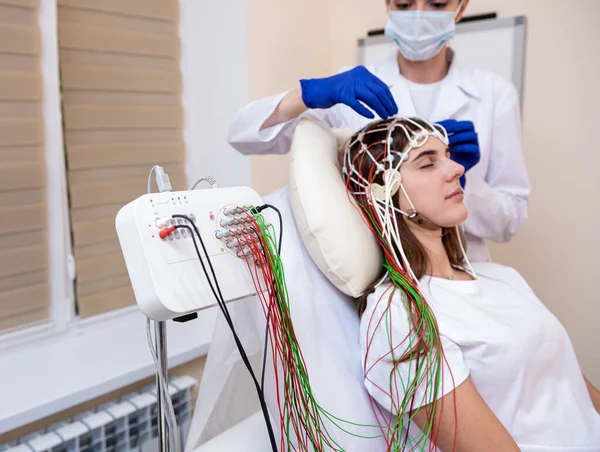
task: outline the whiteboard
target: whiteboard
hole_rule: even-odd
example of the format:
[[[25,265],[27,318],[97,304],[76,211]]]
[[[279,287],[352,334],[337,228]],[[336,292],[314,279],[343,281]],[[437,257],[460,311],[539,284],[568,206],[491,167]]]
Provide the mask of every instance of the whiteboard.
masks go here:
[[[527,21],[525,15],[507,18],[485,20],[461,23],[457,25],[456,34],[450,45],[456,52],[455,58],[461,65],[490,71],[498,74],[514,83],[520,95],[522,105],[525,67],[525,57]],[[397,47],[392,39],[384,35],[379,35],[358,40],[358,49],[359,63],[367,66],[384,60],[397,51]]]

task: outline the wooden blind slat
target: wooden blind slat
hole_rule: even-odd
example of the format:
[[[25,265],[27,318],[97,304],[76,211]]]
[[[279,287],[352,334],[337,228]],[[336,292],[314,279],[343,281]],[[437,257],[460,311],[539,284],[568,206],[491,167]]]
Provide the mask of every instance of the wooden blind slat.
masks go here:
[[[17,190],[31,188],[40,188],[45,186],[45,164],[39,160],[39,162],[21,163],[14,163],[0,164],[0,191]]]
[[[115,228],[115,218],[105,218],[107,219],[97,220],[86,222],[78,222],[74,224],[73,233],[75,246],[84,246],[99,242],[105,242],[118,239]]]
[[[61,64],[81,64],[91,66],[105,66],[157,70],[179,70],[180,60],[166,56],[146,55],[137,55],[99,52],[77,49],[61,48]]]
[[[94,130],[66,130],[66,138],[68,142],[73,145],[84,145],[96,143],[133,142],[138,142],[143,141],[147,142],[156,141],[178,141],[182,139],[182,128],[159,129],[148,129]]]
[[[71,185],[71,200],[73,208],[90,207],[90,206],[126,203],[140,196],[144,191],[139,189],[148,181],[141,180],[127,180],[103,182]],[[172,181],[185,181],[185,176],[182,174],[171,174]],[[178,186],[182,182],[177,182]]]
[[[83,284],[93,281],[102,280],[125,274],[126,268],[123,256],[120,252],[113,254],[107,255],[89,259],[85,259],[77,262],[78,283]]]
[[[0,53],[0,67],[5,71],[19,71],[23,72],[28,71],[38,71],[39,67],[39,61],[37,57],[33,56],[26,55],[4,54]]]
[[[22,231],[28,231],[42,229],[46,226],[47,210],[46,205],[41,204],[35,205],[30,205],[6,208],[0,208],[0,235],[10,233]]]
[[[106,279],[95,281],[91,281],[84,284],[78,282],[78,295],[83,296],[91,295],[116,289],[125,287],[130,286],[130,281],[127,273]]]
[[[58,11],[58,18],[60,22],[67,23],[75,23],[92,26],[103,27],[111,27],[128,30],[170,35],[177,34],[177,24],[172,22],[156,20],[146,20],[140,17],[116,14],[108,12],[103,12],[66,6],[59,6]]]
[[[162,161],[171,162],[182,162],[185,158],[185,144],[181,142],[137,143],[126,143],[96,144],[73,146],[70,148],[69,159],[69,166],[71,170],[76,170],[107,167],[113,166],[117,162],[121,165],[127,166],[138,165],[152,165],[156,162]]]
[[[87,183],[92,183],[114,181],[121,181],[128,178],[130,179],[147,180],[148,170],[148,164],[131,166],[121,164],[120,160],[112,160],[99,168],[75,170],[76,171],[69,171],[69,176],[72,184],[77,185]],[[180,186],[180,174],[183,161],[169,162],[162,161],[161,159],[156,159],[151,163],[150,167],[155,164],[163,166],[166,172],[176,178],[172,184],[175,188]],[[139,189],[143,191],[147,187],[147,184]]]
[[[0,162],[5,163],[34,162],[44,158],[44,149],[36,146],[20,146],[16,147],[0,147]]]
[[[47,229],[39,230],[20,232],[4,235],[0,235],[0,250],[9,249],[13,249],[21,247],[28,247],[36,245],[42,245],[47,246]]]
[[[0,191],[0,206],[22,205],[25,204],[38,204],[44,201],[43,191],[36,189],[31,189],[29,190],[10,191],[4,192]]]
[[[49,319],[49,305],[46,303],[45,305],[27,312],[14,316],[4,316],[0,317],[0,331],[15,329],[22,327],[25,325],[32,325]]]
[[[48,296],[48,284],[41,284],[39,285],[31,286],[8,291],[4,291],[0,292],[0,304],[3,308],[2,315],[8,317],[22,314],[40,309],[47,305],[46,300]]]
[[[0,72],[0,100],[17,100],[40,101],[42,98],[42,83],[40,74],[21,72]]]
[[[0,146],[18,146],[39,145],[43,144],[44,137],[43,120],[40,118],[0,118]]]
[[[72,221],[75,222],[83,221],[87,221],[95,219],[100,219],[106,217],[111,217],[115,218],[119,210],[124,206],[121,202],[117,204],[79,208],[71,208]]]
[[[36,10],[30,8],[7,4],[0,0],[0,22],[7,23],[14,25],[30,25],[28,26],[36,27],[38,23],[38,14]]]
[[[39,56],[40,52],[40,47],[39,30],[33,27],[18,25],[12,25],[0,24],[0,53],[17,54]]]
[[[88,317],[135,304],[135,297],[131,285],[113,290],[86,296],[79,297],[79,312],[82,317]]]
[[[34,246],[32,247],[20,248],[0,251],[0,277],[5,277],[30,272],[47,268],[47,250],[45,246]]]
[[[33,101],[0,101],[0,118],[21,117],[33,117],[39,114],[42,111],[41,102]]]
[[[118,91],[141,92],[174,93],[180,93],[180,74],[176,71],[162,71],[136,70],[128,68],[120,68],[116,69],[110,68],[73,65],[63,65],[62,72],[64,89],[72,89],[96,91]]]
[[[65,115],[67,122],[67,128],[71,130],[112,129],[119,129],[172,128],[177,128],[181,126],[183,119],[183,113],[181,107],[143,107],[121,106],[103,106],[71,105],[65,107]]]
[[[116,253],[121,252],[120,244],[116,241],[109,242],[97,242],[89,245],[83,246],[74,246],[74,254],[76,260],[92,258],[107,254]],[[127,274],[123,276],[128,278]]]
[[[91,91],[71,90],[65,90],[63,93],[63,101],[68,104],[79,104],[102,105],[108,104],[135,105],[141,106],[146,105],[163,106],[169,106],[180,105],[180,93],[154,93],[122,92]]]
[[[140,17],[174,22],[178,22],[178,6],[176,0],[126,0],[104,0],[100,1],[96,0],[58,0],[58,6],[67,6],[91,10],[101,12],[115,13]]]
[[[40,271],[34,271],[17,275],[9,276],[4,278],[0,278],[0,293],[24,287],[27,287],[47,283],[47,272],[43,270]]]
[[[0,5],[8,5],[17,6],[21,8],[24,8],[33,9],[37,10],[39,6],[39,0],[0,0]]]
[[[101,52],[107,52],[121,54],[145,55],[179,59],[179,44],[177,36],[168,36],[161,34],[154,34],[122,30],[105,27],[96,27],[65,23],[60,25],[59,29],[61,46],[67,49],[74,49]]]

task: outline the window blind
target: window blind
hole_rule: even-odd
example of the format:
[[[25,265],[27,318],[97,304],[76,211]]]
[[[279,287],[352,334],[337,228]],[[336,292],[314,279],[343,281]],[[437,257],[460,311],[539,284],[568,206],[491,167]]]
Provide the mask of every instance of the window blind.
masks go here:
[[[76,295],[80,317],[87,317],[130,305],[135,302],[114,226],[115,217],[120,207],[146,192],[148,172],[153,164],[161,164],[169,174],[174,189],[185,189],[185,148],[183,140],[183,111],[181,105],[181,77],[179,67],[178,5],[176,0],[58,0],[59,46],[65,134],[66,155],[74,253],[76,264]]]
[[[38,24],[38,0],[0,0],[0,331],[38,322],[49,318],[47,211],[45,180],[44,124],[42,114],[43,87],[40,69],[40,32]]]

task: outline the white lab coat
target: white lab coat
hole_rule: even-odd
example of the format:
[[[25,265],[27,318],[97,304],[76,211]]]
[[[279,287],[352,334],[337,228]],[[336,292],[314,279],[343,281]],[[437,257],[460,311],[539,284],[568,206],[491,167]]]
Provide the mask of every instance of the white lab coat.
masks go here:
[[[463,67],[454,61],[448,74],[441,82],[438,97],[428,120],[435,122],[448,119],[473,120],[478,135],[481,152],[481,161],[467,173],[465,201],[470,213],[465,225],[469,258],[473,261],[486,261],[490,259],[489,252],[484,241],[505,242],[511,239],[522,227],[527,218],[527,204],[530,193],[530,186],[522,152],[520,108],[517,92],[513,85],[498,75],[485,71]],[[229,143],[242,154],[282,154],[288,152],[298,118],[261,131],[260,127],[271,114],[288,92],[285,92],[250,103],[237,113],[229,131]],[[389,86],[402,116],[417,116],[407,81],[399,72],[396,54],[381,63],[367,68]],[[349,126],[357,131],[371,121],[341,103],[329,109],[309,110],[303,115],[317,119],[331,127]]]

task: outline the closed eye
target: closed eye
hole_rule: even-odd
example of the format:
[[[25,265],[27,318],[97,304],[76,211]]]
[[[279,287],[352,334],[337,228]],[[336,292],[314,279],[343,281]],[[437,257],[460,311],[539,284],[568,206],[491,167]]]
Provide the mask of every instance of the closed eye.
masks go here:
[[[409,9],[412,5],[411,3],[407,2],[402,3],[400,2],[394,2],[395,9],[400,10],[404,10]]]
[[[448,4],[448,2],[432,2],[430,6],[434,9],[445,9]]]

